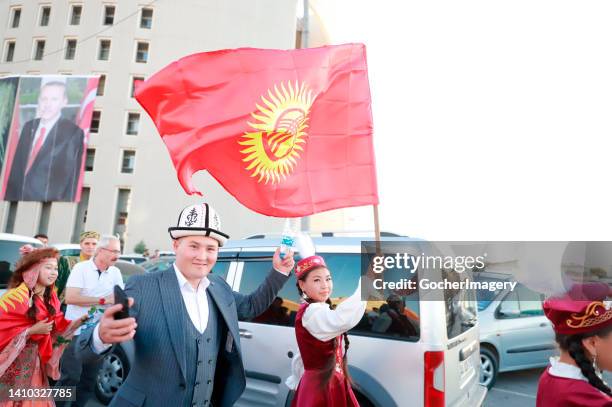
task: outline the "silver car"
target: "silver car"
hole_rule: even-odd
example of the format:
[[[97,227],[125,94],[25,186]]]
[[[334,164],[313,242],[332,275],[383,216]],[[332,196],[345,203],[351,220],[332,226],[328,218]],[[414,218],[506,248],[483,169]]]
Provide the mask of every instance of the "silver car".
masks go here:
[[[518,283],[513,291],[503,290],[492,292],[479,290],[477,293],[480,329],[480,383],[490,388],[495,384],[498,373],[547,366],[550,357],[556,354],[556,344],[551,323],[544,315],[542,307],[544,296],[531,290],[522,284]],[[475,281],[513,281],[511,275],[487,272],[475,273]]]

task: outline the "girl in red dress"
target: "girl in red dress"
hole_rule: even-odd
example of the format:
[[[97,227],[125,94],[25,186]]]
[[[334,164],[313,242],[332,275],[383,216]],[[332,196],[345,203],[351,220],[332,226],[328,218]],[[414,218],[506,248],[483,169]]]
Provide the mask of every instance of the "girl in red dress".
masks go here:
[[[611,388],[601,379],[601,370],[612,371],[612,303],[604,301],[608,290],[606,285],[604,294],[595,300],[577,299],[569,295],[563,298],[552,298],[544,301],[544,312],[553,324],[560,350],[560,357],[551,359],[551,364],[542,375],[539,382],[536,407],[612,407]]]
[[[54,283],[57,277],[57,259],[60,253],[54,248],[42,248],[24,254],[17,264],[9,289],[0,299],[0,407],[24,406],[51,407],[55,405],[53,400],[13,400],[9,399],[11,389],[45,388],[49,386],[47,377],[59,379],[59,361],[63,351],[75,331],[88,316],[72,321],[66,320],[60,309],[60,303],[54,289]]]
[[[297,263],[296,270],[298,291],[305,301],[298,310],[295,323],[295,331],[300,354],[295,356],[292,362],[293,376],[288,379],[287,383],[292,389],[299,382],[291,407],[348,407],[359,406],[351,387],[351,382],[348,373],[346,356],[349,346],[349,341],[346,332],[356,325],[363,317],[366,306],[366,302],[360,300],[360,283],[355,293],[332,310],[330,298],[333,286],[331,276],[322,257],[318,256],[310,256]]]

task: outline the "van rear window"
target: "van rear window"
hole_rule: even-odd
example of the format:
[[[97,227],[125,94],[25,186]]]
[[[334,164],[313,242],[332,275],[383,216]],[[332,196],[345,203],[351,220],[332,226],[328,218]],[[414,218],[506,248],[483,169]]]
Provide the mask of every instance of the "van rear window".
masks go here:
[[[9,283],[17,261],[20,257],[19,248],[25,244],[25,242],[13,241],[0,241],[0,288],[6,289]]]
[[[369,301],[365,313],[357,326],[349,332],[354,335],[371,336],[392,339],[415,341],[419,339],[420,331],[418,290],[407,295],[400,293],[391,295],[384,301]],[[360,277],[361,261],[360,254],[348,253],[318,253],[324,257],[332,276],[333,284],[332,303],[338,303],[353,293]],[[295,323],[295,317],[301,303],[296,286],[295,274],[292,274],[289,280],[284,286],[271,306],[262,314],[255,318],[252,322],[293,327]],[[253,292],[263,281],[271,269],[271,253],[269,258],[245,259],[239,289],[241,293],[247,294]]]
[[[476,295],[474,289],[444,289],[444,296],[446,315],[447,337],[451,339],[467,331],[475,326],[477,319]],[[442,280],[446,279],[450,281],[463,281],[467,279],[473,280],[472,274],[469,270],[462,273],[458,273],[454,271],[442,271]]]

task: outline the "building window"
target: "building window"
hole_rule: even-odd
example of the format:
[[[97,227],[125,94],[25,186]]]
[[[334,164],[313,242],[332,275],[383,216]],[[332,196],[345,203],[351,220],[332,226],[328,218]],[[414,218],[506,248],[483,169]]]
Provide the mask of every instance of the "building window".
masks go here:
[[[102,74],[101,74],[99,78],[99,79],[96,96],[103,96],[104,94],[105,89],[106,75]]]
[[[43,234],[47,234],[48,232],[49,223],[51,211],[52,202],[43,202],[42,204],[40,218],[39,217],[38,233]]]
[[[65,59],[68,60],[74,60],[75,58],[76,51],[77,41],[76,39],[67,39],[66,41],[65,54]]]
[[[144,77],[140,76],[134,76],[132,79],[131,86],[130,97],[132,97],[133,98],[135,94],[136,84],[138,82],[144,81]]]
[[[95,153],[95,149],[91,148],[88,148],[86,152],[85,171],[89,171],[89,172],[93,171],[94,167]]]
[[[83,187],[81,193],[81,198],[78,204],[77,209],[77,213],[75,219],[75,223],[73,229],[72,237],[71,241],[77,243],[79,242],[79,237],[81,233],[85,230],[85,226],[87,219],[87,214],[88,204],[90,193],[90,187]]]
[[[92,114],[92,118],[90,128],[90,132],[93,133],[98,133],[99,131],[100,122],[101,118],[101,112],[98,110],[94,110]]]
[[[7,222],[5,228],[5,232],[8,233],[13,233],[17,212],[18,204],[19,203],[15,201],[11,201],[9,205],[9,209],[7,218]]]
[[[81,16],[82,12],[82,5],[72,5],[71,9],[70,20],[69,24],[75,26],[80,25]]]
[[[143,8],[142,10],[141,8],[140,28],[149,29],[151,29],[152,25],[153,11],[153,9],[147,8]]]
[[[128,173],[130,174],[134,172],[135,156],[135,151],[129,150],[124,150],[122,160],[121,173]]]
[[[147,62],[148,58],[149,44],[145,42],[137,42],[136,62],[145,63]]]
[[[115,11],[115,6],[110,6],[108,5],[104,7],[104,12],[103,25],[113,25],[114,21]]]
[[[98,60],[108,61],[110,54],[111,41],[109,40],[100,40],[98,55]]]
[[[39,61],[43,59],[45,46],[45,40],[35,40],[35,45],[34,60],[38,60]]]
[[[15,48],[16,44],[15,41],[7,41],[5,45],[5,56],[4,61],[7,62],[11,62],[14,60],[14,56]]]
[[[130,204],[130,189],[126,189],[120,188],[118,191],[115,219],[115,224],[113,229],[113,233],[119,235],[122,242],[125,236],[126,230],[127,232],[128,215]]]
[[[44,6],[41,8],[40,21],[40,26],[48,26],[50,18],[51,8],[50,6]]]
[[[20,23],[21,12],[21,8],[13,8],[12,10],[11,23],[11,28],[18,28]]]
[[[138,133],[139,122],[140,114],[138,113],[128,113],[128,116],[126,130],[126,134],[131,135],[137,135]]]

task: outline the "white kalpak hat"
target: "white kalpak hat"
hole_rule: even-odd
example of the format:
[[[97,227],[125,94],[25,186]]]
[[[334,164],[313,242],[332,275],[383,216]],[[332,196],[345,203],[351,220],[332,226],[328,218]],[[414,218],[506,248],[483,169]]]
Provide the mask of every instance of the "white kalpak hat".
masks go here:
[[[178,219],[178,223],[176,227],[169,227],[168,231],[172,239],[176,239],[187,236],[193,236],[197,235],[210,237],[218,241],[221,248],[230,236],[220,231],[220,219],[216,211],[207,203],[186,206],[181,212]]]

